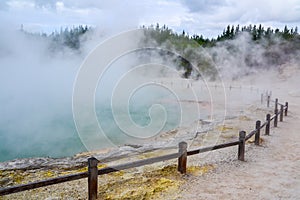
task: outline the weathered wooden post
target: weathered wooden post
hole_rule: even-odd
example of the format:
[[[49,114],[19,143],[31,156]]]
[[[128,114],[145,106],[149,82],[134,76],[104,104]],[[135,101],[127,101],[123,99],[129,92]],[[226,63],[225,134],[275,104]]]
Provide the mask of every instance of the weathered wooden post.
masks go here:
[[[238,154],[238,160],[243,161],[244,161],[245,147],[245,142],[246,132],[244,131],[240,131],[239,134],[239,139]]]
[[[274,112],[275,116],[274,121],[274,127],[277,127],[278,121],[278,98],[276,98],[275,101],[275,107]]]
[[[265,134],[265,135],[269,135],[270,131],[270,120],[271,116],[272,115],[268,114],[266,116],[267,125],[266,123]]]
[[[277,127],[278,119],[278,110],[275,110],[275,111],[274,115],[275,113],[274,122],[274,127]]]
[[[286,102],[285,105],[285,116],[287,116],[288,110],[288,102]]]
[[[267,101],[267,107],[269,107],[270,103],[270,96],[268,94]]]
[[[280,122],[284,121],[283,120],[283,114],[284,110],[283,109],[283,105],[281,105],[280,108]]]
[[[98,179],[98,167],[97,169],[98,160],[96,158],[92,157],[88,159],[88,199],[91,200],[96,200],[97,198]]]
[[[275,113],[277,109],[278,111],[278,98],[276,98],[275,101],[275,107],[274,111]]]
[[[179,151],[178,166],[178,170],[181,174],[185,174],[186,172],[187,156],[187,143],[185,142],[180,142],[179,145]]]
[[[255,129],[256,127],[255,140],[255,145],[259,145],[260,141],[260,131],[261,121],[259,120],[257,122],[256,120],[256,125]]]

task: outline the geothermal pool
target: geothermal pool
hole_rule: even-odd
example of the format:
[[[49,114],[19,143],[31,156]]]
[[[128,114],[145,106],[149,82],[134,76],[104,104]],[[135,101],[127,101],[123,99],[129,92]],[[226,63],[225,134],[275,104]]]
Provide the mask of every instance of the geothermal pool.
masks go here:
[[[212,119],[221,118],[225,115],[238,115],[245,106],[255,103],[259,103],[261,91],[253,87],[239,86],[232,88],[223,88],[221,84],[216,87],[213,83],[208,87],[202,83],[195,81],[188,86],[186,81],[169,81],[164,80],[157,83],[166,85],[170,87],[177,88],[175,92],[178,96],[168,90],[148,98],[141,103],[142,97],[149,93],[155,91],[155,87],[147,89],[139,94],[133,95],[128,104],[128,112],[118,108],[112,112],[110,105],[96,104],[96,114],[100,125],[109,141],[113,143],[115,146],[145,142],[154,135],[147,135],[144,139],[142,133],[133,137],[125,133],[116,121],[114,114],[118,115],[118,119],[122,119],[123,115],[127,117],[128,113],[135,125],[142,127],[147,127],[153,120],[161,121],[165,120],[158,109],[158,115],[154,109],[152,116],[155,120],[150,118],[149,111],[152,105],[160,105],[159,109],[163,108],[167,117],[163,127],[160,129],[160,133],[180,127],[187,127],[198,119]],[[79,137],[73,118],[71,106],[60,112],[39,118],[38,112],[32,112],[32,116],[28,116],[28,120],[23,115],[23,121],[11,121],[1,122],[0,133],[0,161],[12,160],[17,158],[38,157],[61,157],[70,156],[87,150]],[[109,147],[106,141],[95,144],[99,149]],[[180,95],[180,99],[175,99]],[[196,93],[197,99],[195,100],[195,95]],[[193,87],[193,92],[190,91]]]

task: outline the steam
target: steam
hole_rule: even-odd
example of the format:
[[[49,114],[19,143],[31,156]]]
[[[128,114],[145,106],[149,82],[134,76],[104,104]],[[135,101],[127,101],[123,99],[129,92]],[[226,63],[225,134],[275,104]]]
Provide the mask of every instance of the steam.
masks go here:
[[[73,88],[80,66],[90,50],[94,48],[100,42],[108,38],[109,34],[97,29],[81,37],[82,45],[80,50],[73,50],[65,47],[54,52],[49,48],[52,44],[48,38],[40,37],[15,30],[9,29],[9,26],[0,38],[0,82],[1,80],[0,89],[1,93],[0,100],[1,109],[0,124],[0,140],[1,152],[0,161],[16,158],[38,156],[47,156],[56,157],[73,155],[86,150],[79,137],[73,120],[72,109],[72,96]],[[97,94],[98,98],[96,99],[98,115],[103,114],[102,112],[109,103],[110,92],[113,88],[121,76],[134,66],[139,63],[136,54],[116,63],[114,67],[110,67],[106,78],[102,79],[101,83],[108,87],[102,87]],[[152,78],[157,77],[165,77],[171,74],[166,69],[161,76],[162,69],[156,69],[156,71],[146,70],[134,74],[141,79],[146,74]],[[155,94],[155,89],[150,88],[147,91],[155,95],[146,95],[150,98],[146,98],[138,92],[132,98],[134,102],[138,102],[142,99],[152,102],[159,96],[167,95],[162,93]],[[169,111],[166,111],[169,116],[178,116],[172,121],[178,121],[179,114],[177,115]],[[104,123],[109,114],[98,118]],[[116,129],[108,126],[105,131],[113,131]],[[96,148],[102,148],[106,145],[97,144]],[[121,142],[122,138],[114,138],[117,142]],[[147,120],[140,123],[144,125],[148,124]],[[170,127],[175,128],[178,123],[174,122],[176,124]],[[153,113],[157,113],[157,109],[154,108]],[[134,38],[137,42],[140,38]],[[122,45],[126,45],[123,40]],[[138,120],[137,115],[134,120]],[[112,52],[116,49],[110,49]],[[142,103],[139,108],[143,107]],[[179,74],[174,73],[179,77]]]
[[[177,116],[177,118],[185,118],[182,112],[174,113],[175,110],[158,101],[165,97],[174,94],[175,98],[174,103],[183,98],[176,99],[177,92],[173,92],[171,88],[156,82],[159,78],[172,74],[176,74],[179,79],[180,77],[173,63],[168,66],[162,64],[162,58],[158,55],[147,54],[148,59],[143,59],[144,54],[140,55],[135,50],[145,50],[144,45],[141,41],[144,36],[144,30],[140,29],[123,33],[114,37],[98,46],[87,58],[80,69],[74,88],[73,104],[75,121],[77,129],[84,144],[89,150],[93,150],[98,147],[100,143],[103,148],[109,145],[119,145],[115,141],[120,139],[131,142],[146,139],[155,135],[164,130],[179,127],[181,121],[175,118],[175,126],[168,126],[170,116]],[[105,101],[96,101],[96,107],[99,106],[97,110],[101,120],[97,121],[94,111],[94,93],[97,81],[99,82],[98,89],[98,99],[105,99]],[[137,111],[145,110],[145,106],[148,111],[142,116],[131,116]],[[110,119],[115,122],[109,122],[106,118]],[[189,113],[190,117],[193,114]]]
[[[227,40],[223,42],[219,42],[215,47],[206,49],[207,53],[212,57],[214,62],[219,69],[220,74],[224,80],[235,80],[251,74],[257,74],[267,70],[273,70],[277,71],[285,65],[297,65],[297,60],[299,60],[300,52],[296,45],[291,42],[279,38],[273,38],[271,43],[262,38],[260,42],[255,42],[250,38],[252,37],[248,32],[244,32],[239,34],[237,38],[233,40]]]
[[[81,39],[82,45],[79,51],[65,48],[56,52],[48,50],[52,42],[46,38],[36,37],[6,27],[0,37],[0,103],[1,107],[0,126],[0,148],[1,152],[0,161],[6,160],[18,157],[47,156],[58,157],[62,155],[67,156],[86,150],[77,134],[72,114],[72,99],[73,85],[81,64],[90,51],[95,48],[98,43],[108,38],[111,34],[120,30],[112,29],[106,32],[97,29],[84,35]],[[163,88],[159,78],[172,77],[179,78],[182,73],[174,69],[181,64],[172,58],[168,62],[158,54],[153,56],[156,60],[148,60],[139,54],[133,54],[111,64],[110,68],[99,82],[99,87],[96,91],[96,109],[99,120],[105,123],[105,118],[109,115],[114,115],[111,111],[106,115],[100,115],[107,111],[101,106],[111,102],[109,98],[113,89],[117,91],[119,102],[113,101],[113,104],[134,104],[136,109],[141,110],[143,106],[136,103],[142,100],[149,104],[157,104],[157,99],[165,100],[161,97],[176,99],[182,91],[177,91],[172,87],[177,83],[169,81],[168,85],[162,93],[157,93],[156,87]],[[282,51],[283,40],[274,40],[273,50],[266,48],[266,43],[262,42],[258,44],[253,42],[248,34],[244,33],[239,35],[236,39],[218,43],[214,48],[199,48],[195,50],[202,59],[212,61],[219,70],[219,80],[231,80],[272,68],[278,69],[283,65],[289,63],[296,63],[300,58],[299,50],[294,53]],[[164,118],[159,118],[153,121],[159,125],[159,129],[164,130],[160,122],[166,123],[163,115],[174,116],[181,111],[172,112],[154,106],[152,112],[150,108],[148,121],[141,122],[141,126],[147,127],[156,112]],[[129,84],[143,85],[146,76],[155,87],[150,87],[142,92]],[[122,91],[126,91],[126,86],[130,86],[133,93],[128,101],[126,94],[123,95]],[[152,65],[144,65],[150,63],[173,66],[172,70],[161,67],[157,68]],[[279,60],[275,63],[265,55],[271,54],[280,55]],[[204,94],[198,92],[197,96],[201,96],[201,101],[211,98]],[[174,117],[175,126],[166,126],[174,128],[179,125],[181,119]],[[184,96],[179,99],[189,99],[195,94],[189,93]],[[143,71],[139,69],[133,70],[132,67],[138,64],[143,67]],[[199,119],[197,112],[192,114],[191,119]],[[169,44],[165,44],[167,49],[176,52]],[[130,72],[130,76],[121,79],[124,73]],[[216,99],[222,102],[224,97],[217,96]],[[104,125],[107,131],[115,129]],[[133,117],[133,121],[139,121],[138,117]],[[189,61],[193,62],[199,57],[195,57]],[[122,122],[122,115],[117,119]],[[146,133],[147,138],[153,133]],[[166,105],[171,103],[167,102],[159,105]],[[124,124],[116,124],[124,128]],[[114,49],[107,49],[107,51],[114,51]],[[144,62],[140,62],[139,55]],[[124,96],[127,101],[122,101]],[[126,45],[125,42],[118,45]],[[115,140],[122,140],[122,137]],[[127,127],[130,131],[132,127]]]
[[[84,149],[73,149],[69,147],[80,146],[80,141],[72,136],[75,132],[72,120],[72,114],[71,100],[73,81],[83,56],[70,50],[67,52],[53,53],[47,49],[51,43],[43,38],[31,36],[8,28],[1,34],[0,41],[0,82],[1,80],[0,89],[1,93],[0,97],[1,113],[0,122],[1,160],[5,160],[17,156],[24,157],[37,155],[52,156],[56,156],[65,151],[66,155],[70,155],[77,151],[81,151]]]
[[[95,3],[96,10],[93,11],[97,19],[95,23],[100,27],[86,33],[81,39],[81,46],[79,50],[74,50],[67,47],[57,48],[51,49],[52,41],[46,37],[41,37],[16,30],[20,25],[16,23],[18,16],[12,20],[5,11],[0,12],[3,31],[0,37],[0,108],[1,112],[0,121],[0,161],[16,158],[38,156],[47,156],[56,157],[73,155],[86,150],[79,138],[77,132],[73,119],[72,110],[72,95],[74,82],[78,71],[84,59],[92,49],[93,49],[101,42],[115,34],[133,27],[137,24],[137,20],[134,16],[135,12],[130,15],[124,9],[124,3]],[[74,11],[68,7],[73,5],[76,13],[81,6],[66,1],[66,5],[60,4],[60,10],[57,10],[59,16],[67,15]],[[42,3],[43,9],[56,9],[58,5],[53,4],[44,6]],[[50,18],[57,14],[52,10],[47,14]],[[118,12],[111,12],[110,7],[114,5],[114,11],[118,10]],[[114,23],[108,23],[107,18],[111,18]],[[27,29],[30,24],[25,24],[23,29]],[[22,14],[22,10],[18,10],[18,14]],[[80,21],[84,24],[89,24],[85,21]],[[32,12],[36,14],[42,14],[39,12]],[[84,15],[80,20],[85,19]],[[80,23],[77,20],[74,24]],[[62,23],[58,26],[64,26]]]

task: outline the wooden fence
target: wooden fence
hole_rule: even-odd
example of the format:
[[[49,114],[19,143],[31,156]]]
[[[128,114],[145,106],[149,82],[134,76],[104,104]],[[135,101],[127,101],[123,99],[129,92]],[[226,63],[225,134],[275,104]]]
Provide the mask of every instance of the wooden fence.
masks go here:
[[[285,103],[285,105],[278,103],[278,99],[275,99],[275,106],[274,113],[271,117],[270,113],[266,115],[266,120],[263,124],[258,120],[255,125],[255,129],[247,135],[245,131],[239,131],[239,138],[235,141],[230,142],[207,147],[204,147],[192,150],[187,151],[187,142],[180,142],[179,145],[178,151],[179,152],[152,158],[140,160],[132,162],[104,168],[100,169],[97,168],[98,162],[99,162],[96,158],[92,157],[88,159],[88,171],[54,178],[10,187],[0,189],[0,195],[6,195],[14,193],[51,185],[80,179],[84,178],[88,178],[88,199],[93,200],[97,199],[98,175],[103,175],[122,170],[138,167],[172,159],[178,159],[178,171],[183,174],[186,174],[187,157],[193,155],[201,153],[238,145],[238,160],[245,161],[245,147],[246,141],[255,135],[255,145],[260,145],[260,135],[261,131],[265,126],[265,135],[270,135],[270,127],[272,120],[274,123],[274,127],[277,127],[278,121],[278,115],[280,121],[283,121],[283,115],[287,116],[288,110],[288,102]],[[267,106],[271,105],[270,104],[270,97],[267,98]],[[280,106],[280,109],[277,108]]]

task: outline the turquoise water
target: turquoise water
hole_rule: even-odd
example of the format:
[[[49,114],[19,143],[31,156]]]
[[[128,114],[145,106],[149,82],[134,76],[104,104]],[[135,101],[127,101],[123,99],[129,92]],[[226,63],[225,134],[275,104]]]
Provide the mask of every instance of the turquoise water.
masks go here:
[[[70,156],[87,150],[78,135],[73,118],[71,106],[63,106],[59,109],[55,106],[48,105],[48,108],[43,105],[37,109],[30,108],[30,112],[24,108],[18,112],[12,112],[20,114],[17,116],[10,116],[9,113],[13,108],[9,108],[8,111],[4,110],[5,115],[0,119],[0,161],[12,160],[17,158],[40,157],[61,157]],[[117,115],[122,119],[121,117],[129,115],[133,123],[142,127],[146,127],[152,122],[149,113],[151,106],[157,104],[161,105],[164,109],[166,113],[167,119],[161,131],[165,131],[177,128],[180,124],[182,115],[181,108],[188,116],[185,118],[188,123],[200,118],[204,119],[209,117],[209,107],[207,111],[200,110],[201,116],[199,116],[197,111],[193,113],[194,108],[191,103],[186,103],[186,107],[180,107],[174,96],[169,91],[153,86],[143,90],[135,94],[129,99],[128,104],[122,104],[120,100],[120,107],[115,108],[113,115],[110,102],[102,103],[96,99],[96,113],[98,118],[98,122],[108,138],[114,145],[120,145],[130,143],[141,142],[123,131],[116,122],[114,116]],[[258,90],[242,90],[238,89],[227,90],[227,115],[233,115],[243,113],[243,107],[256,99],[260,99]],[[216,100],[214,106],[217,112],[223,113],[222,109],[225,109],[221,105],[226,102],[219,96],[223,96],[218,89],[211,88]],[[153,117],[160,121],[164,121],[164,116],[154,113]],[[98,143],[99,149],[106,147],[105,141]],[[140,137],[145,136],[142,131]],[[200,89],[198,93],[204,93]],[[42,107],[45,107],[43,111]]]
[[[80,152],[86,151],[86,149],[82,143],[77,133],[71,110],[69,111],[71,112],[62,116],[57,113],[58,115],[52,118],[48,118],[41,120],[37,120],[36,124],[31,121],[26,122],[26,119],[23,118],[24,121],[15,121],[14,126],[0,125],[0,161],[12,160],[17,158],[38,157],[60,157],[71,156]],[[108,137],[115,145],[120,145],[131,142],[132,138],[127,136],[117,125],[114,120],[112,111],[109,107],[103,106],[98,106],[97,111],[98,121]],[[144,126],[150,123],[151,120],[148,112],[151,105],[145,105],[143,106],[131,106],[130,111],[130,115],[132,119],[137,125]],[[169,117],[165,124],[162,131],[172,129],[177,127],[180,119],[178,113],[178,109],[172,105],[163,105],[167,108],[166,110]],[[99,144],[99,149],[101,148],[102,144]],[[119,113],[119,115],[125,114],[127,113]]]
[[[134,135],[138,135],[135,137],[126,132],[116,121],[112,112],[111,109],[97,109],[97,114],[99,123],[102,129],[105,134],[113,144],[117,145],[129,143],[136,143],[141,142],[147,140],[147,138],[151,138],[151,136],[156,136],[145,132],[141,132]],[[149,110],[152,105],[147,105],[143,106],[139,106],[134,108],[129,109],[129,116],[130,116],[133,124],[138,126],[147,128],[147,127],[152,121],[149,114]],[[167,119],[162,129],[158,129],[162,132],[173,129],[178,127],[180,122],[180,111],[177,106],[164,104],[160,104],[165,108],[166,112]],[[123,112],[119,114],[117,111],[119,118],[126,117],[128,114]],[[155,115],[156,119],[163,121],[163,116]],[[151,132],[155,130],[147,130]],[[146,139],[140,139],[144,137]],[[130,127],[128,125],[126,128]]]
[[[74,154],[85,150],[85,149],[77,135],[75,127],[72,119],[72,115],[63,117],[59,117],[55,119],[51,119],[43,124],[36,125],[32,124],[31,126],[25,127],[21,124],[19,125],[19,122],[15,122],[16,127],[14,128],[9,127],[5,126],[0,129],[0,161],[4,161],[13,159],[17,158],[38,157],[46,157],[48,156],[53,157],[57,157],[70,156]],[[24,127],[23,129],[17,129],[18,125],[19,127]]]
[[[0,96],[0,101],[3,106],[1,111],[0,124],[0,161],[12,160],[17,158],[40,157],[61,157],[70,156],[87,150],[80,138],[77,132],[72,111],[72,81],[68,80],[66,86],[51,79],[44,81],[55,85],[43,87],[43,81],[37,80],[33,85],[29,84],[27,89],[22,90],[16,85],[16,89],[9,92],[4,96]],[[129,114],[134,124],[142,127],[151,124],[151,120],[161,121],[163,116],[154,114],[154,119],[150,118],[149,111],[152,105],[159,104],[165,109],[167,120],[161,130],[164,131],[178,127],[181,115],[178,103],[163,103],[162,100],[169,99],[176,102],[176,98],[169,91],[157,86],[151,87],[145,87],[131,95],[131,99],[121,99],[117,103],[117,107],[114,111],[117,116],[123,117]],[[114,86],[118,84],[119,78],[124,72],[111,67],[108,74],[101,79],[103,87],[99,87],[97,91],[95,102],[98,121],[110,141],[115,145],[120,145],[128,143],[136,142],[135,138],[128,136],[118,125],[115,121],[113,113],[111,109],[111,99]],[[102,142],[96,144],[99,149],[106,147],[106,141]],[[135,80],[138,76],[134,75],[131,80]],[[142,131],[141,136],[145,136]]]

